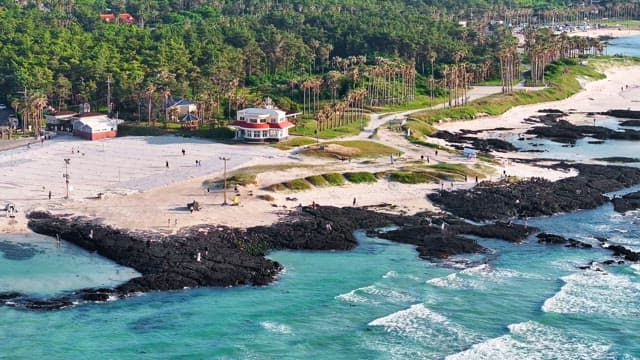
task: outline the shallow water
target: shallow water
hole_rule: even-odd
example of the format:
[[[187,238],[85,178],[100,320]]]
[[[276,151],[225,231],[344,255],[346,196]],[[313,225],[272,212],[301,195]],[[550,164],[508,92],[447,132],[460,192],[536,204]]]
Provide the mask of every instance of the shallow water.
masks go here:
[[[630,37],[626,37],[616,38],[609,41],[609,45],[606,50],[607,54],[612,55],[620,54],[628,56],[640,56],[640,36],[634,36]]]
[[[84,305],[56,312],[24,312],[5,307],[0,308],[0,353],[13,358],[114,358],[137,357],[160,358],[298,358],[345,359],[476,358],[496,359],[531,358],[632,358],[640,353],[638,310],[640,306],[640,272],[637,266],[622,265],[603,269],[607,273],[576,268],[609,257],[604,250],[581,250],[539,245],[534,240],[518,245],[496,240],[479,240],[482,244],[495,250],[494,261],[466,269],[454,269],[419,260],[413,247],[357,235],[362,244],[352,252],[274,252],[270,257],[286,265],[286,270],[275,285],[259,288],[202,289],[148,294],[108,303]],[[54,292],[102,283],[117,271],[126,272],[94,255],[42,245],[40,237],[33,235],[41,252],[29,259],[15,260],[0,258],[2,291],[28,288],[40,283],[39,292]],[[635,224],[620,219],[606,206],[599,209],[554,217],[530,220],[529,224],[588,241],[595,236],[618,236],[620,240],[640,245]],[[49,280],[50,269],[60,266],[57,258],[73,257],[84,266],[83,271],[71,265],[67,277],[60,268],[54,287]],[[15,263],[22,263],[38,271],[27,277]],[[78,271],[93,275],[77,283]]]

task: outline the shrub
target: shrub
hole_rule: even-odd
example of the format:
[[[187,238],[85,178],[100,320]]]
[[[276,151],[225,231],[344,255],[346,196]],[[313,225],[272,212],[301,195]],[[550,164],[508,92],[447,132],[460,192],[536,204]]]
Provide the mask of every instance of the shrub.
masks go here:
[[[345,183],[345,179],[343,175],[338,173],[328,173],[322,175],[330,185],[336,186],[340,186],[344,184]]]
[[[401,171],[389,173],[389,181],[398,182],[406,184],[414,184],[434,182],[438,182],[438,179],[432,175],[426,172],[417,172]]]
[[[283,183],[289,190],[298,191],[304,190],[308,190],[312,188],[312,186],[309,182],[304,179],[295,179],[288,182]]]
[[[377,182],[377,179],[375,175],[371,173],[367,172],[351,172],[347,173],[344,173],[343,175],[345,179],[352,183],[373,183]]]
[[[306,180],[314,186],[319,187],[325,187],[330,185],[328,181],[321,175],[314,175],[306,178],[304,179]]]

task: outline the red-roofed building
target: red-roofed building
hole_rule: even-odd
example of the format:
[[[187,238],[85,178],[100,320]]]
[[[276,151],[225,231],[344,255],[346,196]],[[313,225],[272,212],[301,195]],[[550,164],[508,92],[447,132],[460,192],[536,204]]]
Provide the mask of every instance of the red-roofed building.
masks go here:
[[[235,139],[240,140],[253,142],[274,141],[279,141],[287,138],[289,134],[287,130],[295,125],[288,121],[289,120],[285,112],[269,106],[266,108],[249,108],[237,111],[237,119],[232,123],[230,127],[236,130]]]
[[[133,24],[137,21],[136,20],[131,14],[127,13],[123,13],[118,15],[118,18],[120,22],[128,24]]]
[[[115,22],[115,18],[116,19],[114,14],[101,14],[99,15],[102,20],[106,22],[113,23]]]
[[[115,14],[101,14],[99,15],[102,20],[109,23],[118,23],[133,24],[137,21],[136,20],[131,14],[127,13],[123,13],[116,16]]]
[[[98,113],[82,113],[73,117],[73,134],[81,138],[89,140],[98,140],[117,136],[117,121],[109,118],[106,114]]]

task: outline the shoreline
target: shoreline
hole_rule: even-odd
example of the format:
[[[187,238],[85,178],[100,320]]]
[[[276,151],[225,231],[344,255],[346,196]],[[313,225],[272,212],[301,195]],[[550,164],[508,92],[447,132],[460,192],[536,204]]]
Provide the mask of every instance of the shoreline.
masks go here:
[[[358,207],[373,206],[385,203],[395,205],[395,209],[386,209],[399,214],[413,214],[426,210],[438,210],[425,196],[441,188],[437,183],[409,185],[381,180],[372,184],[349,184],[297,192],[271,192],[261,189],[271,184],[321,173],[397,169],[426,157],[435,162],[459,163],[472,166],[478,161],[466,159],[460,155],[441,152],[436,157],[435,150],[412,145],[397,133],[380,127],[377,141],[395,147],[404,153],[392,166],[387,159],[368,160],[364,158],[347,164],[336,160],[302,158],[291,151],[281,151],[268,146],[224,145],[205,140],[170,137],[147,138],[143,137],[118,138],[107,141],[87,142],[70,137],[58,137],[30,149],[22,148],[0,152],[0,162],[12,166],[7,179],[26,179],[0,182],[0,208],[8,201],[16,203],[20,212],[12,224],[0,217],[0,233],[29,233],[24,213],[31,210],[43,210],[58,214],[71,213],[90,217],[105,224],[124,229],[152,231],[164,234],[174,234],[184,227],[202,224],[214,224],[241,228],[273,224],[300,205],[318,204],[336,206],[352,206],[354,198]],[[485,130],[501,127],[514,129],[507,132],[490,132],[485,136],[504,136],[523,132],[535,125],[522,121],[527,117],[538,114],[538,110],[552,107],[566,111],[599,112],[607,109],[637,107],[633,100],[640,97],[640,82],[624,90],[628,79],[640,79],[640,66],[625,66],[606,69],[607,79],[582,83],[583,90],[565,100],[514,107],[501,116],[438,124],[438,129],[457,132],[462,129]],[[222,177],[222,164],[217,158],[217,154],[231,154],[234,162],[227,169],[230,174],[236,169],[257,166],[265,168],[257,177],[258,185],[239,186],[240,206],[221,206],[224,194],[220,189],[208,192],[203,181]],[[489,179],[498,179],[503,172],[523,178],[538,176],[551,180],[558,180],[574,174],[511,161],[520,158],[531,158],[532,154],[514,153],[496,153],[498,163],[491,165],[493,173],[488,174]],[[81,149],[81,154],[71,154],[71,184],[79,187],[72,190],[70,200],[63,200],[64,182],[59,179],[64,170],[61,159],[68,156],[71,148]],[[474,182],[455,181],[446,188],[462,189],[474,186]],[[190,214],[185,204],[196,199],[204,208]],[[585,115],[575,113],[569,117],[572,122],[586,121]],[[204,167],[193,167],[192,158],[203,158]],[[227,192],[229,203],[236,193],[231,187]],[[179,155],[180,147],[187,148],[187,156]],[[274,200],[268,201],[258,198],[269,194]],[[47,191],[53,191],[53,200],[47,200]],[[98,193],[106,193],[106,199],[96,199]],[[165,159],[175,166],[164,169]],[[57,169],[49,169],[51,163],[58,163]]]

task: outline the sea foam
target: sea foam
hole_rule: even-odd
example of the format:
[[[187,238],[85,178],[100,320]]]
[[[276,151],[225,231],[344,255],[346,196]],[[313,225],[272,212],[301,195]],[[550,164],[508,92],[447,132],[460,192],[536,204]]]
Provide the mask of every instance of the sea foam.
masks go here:
[[[408,308],[371,321],[368,325],[374,327],[381,327],[387,332],[397,336],[410,338],[417,341],[431,344],[433,346],[454,346],[463,347],[473,343],[475,337],[472,333],[461,326],[451,321],[445,316],[427,308],[422,304],[415,304]]]
[[[264,329],[270,332],[280,334],[290,334],[292,333],[292,329],[287,325],[269,321],[264,321],[259,324],[264,328]]]
[[[473,359],[482,360],[541,359],[555,359],[559,360],[580,359],[592,359],[613,358],[609,352],[610,346],[590,339],[579,338],[574,335],[568,335],[557,329],[532,321],[508,325],[510,334],[491,339],[475,345],[465,351],[448,356],[445,360],[460,360]]]
[[[444,277],[433,278],[427,281],[428,284],[439,287],[467,289],[482,289],[486,288],[487,283],[495,283],[499,284],[504,282],[510,278],[534,278],[535,276],[531,274],[527,274],[507,269],[497,269],[487,264],[484,264],[463,270],[459,272],[450,274]]]
[[[374,285],[370,285],[368,286],[359,288],[336,296],[335,299],[353,303],[370,303],[374,304],[387,303],[406,303],[415,301],[415,298],[410,295],[394,290],[381,287]]]
[[[555,295],[544,302],[542,310],[546,312],[563,313],[577,313],[598,314],[619,317],[640,316],[640,283],[632,282],[628,276],[612,274],[601,271],[589,270],[569,275],[561,278],[565,283]]]

